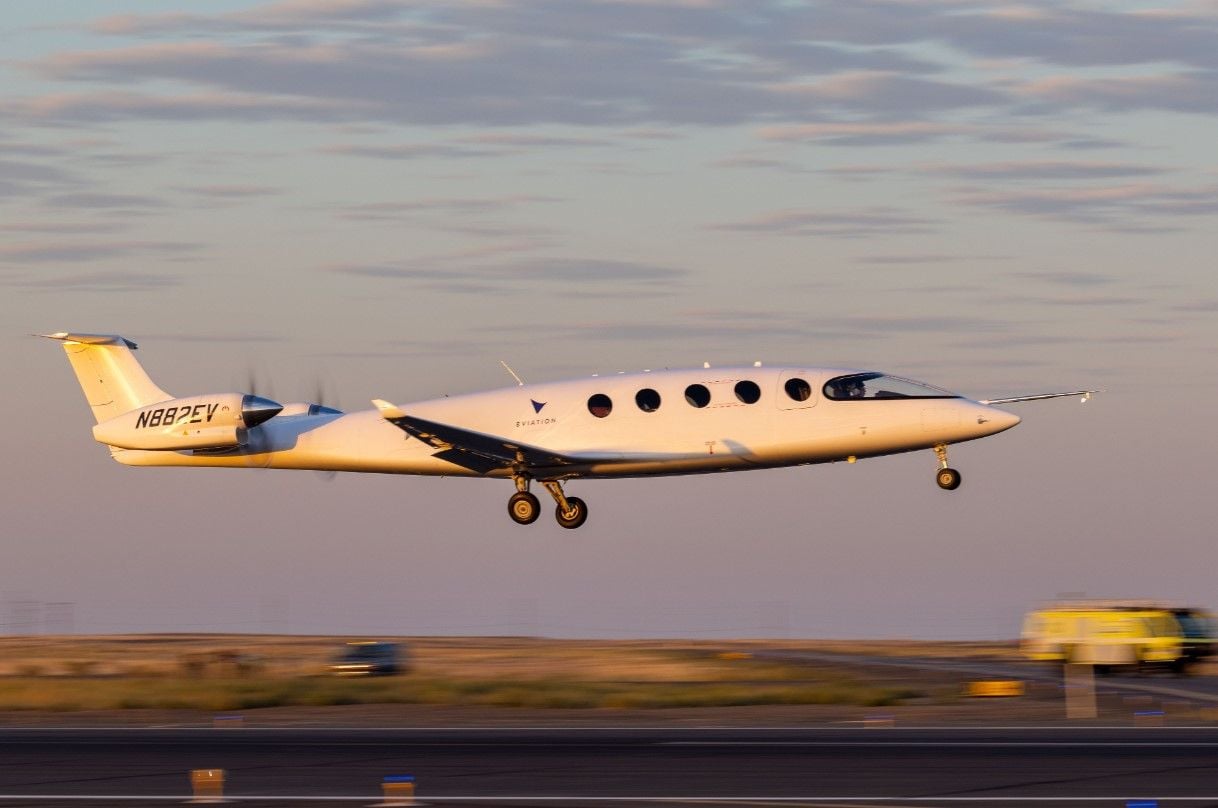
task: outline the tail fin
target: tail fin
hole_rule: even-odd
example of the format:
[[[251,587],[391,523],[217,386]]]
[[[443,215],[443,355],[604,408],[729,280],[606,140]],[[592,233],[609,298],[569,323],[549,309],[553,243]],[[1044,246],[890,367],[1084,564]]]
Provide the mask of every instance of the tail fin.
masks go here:
[[[98,423],[148,404],[171,399],[170,395],[154,384],[131,352],[138,347],[134,343],[116,335],[60,333],[40,335],[61,342],[89,404]]]

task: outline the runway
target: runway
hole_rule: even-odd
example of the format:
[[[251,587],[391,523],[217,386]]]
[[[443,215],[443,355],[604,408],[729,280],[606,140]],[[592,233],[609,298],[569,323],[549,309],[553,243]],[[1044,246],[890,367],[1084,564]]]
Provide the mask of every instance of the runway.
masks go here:
[[[1125,805],[1131,800],[1154,800],[1164,805],[1218,806],[1218,728],[1117,728],[821,729],[397,729],[375,730],[265,729],[29,729],[0,731],[0,805],[179,804],[189,796],[188,770],[215,767],[227,771],[226,795],[242,801],[301,805],[378,802],[382,777],[413,774],[420,802],[448,805],[646,806],[671,804],[988,806],[1039,805]]]

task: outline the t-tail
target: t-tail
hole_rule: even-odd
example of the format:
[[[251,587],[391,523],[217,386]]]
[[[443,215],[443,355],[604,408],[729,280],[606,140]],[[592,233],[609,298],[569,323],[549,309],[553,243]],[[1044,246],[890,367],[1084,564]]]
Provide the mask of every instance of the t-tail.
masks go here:
[[[120,336],[60,332],[43,336],[61,342],[97,423],[92,430],[95,439],[111,448],[112,452],[123,449],[162,451],[209,450],[235,448],[244,444],[246,431],[280,413],[283,405],[251,394],[231,393],[175,398],[157,386],[149,377],[133,354],[136,344]]]

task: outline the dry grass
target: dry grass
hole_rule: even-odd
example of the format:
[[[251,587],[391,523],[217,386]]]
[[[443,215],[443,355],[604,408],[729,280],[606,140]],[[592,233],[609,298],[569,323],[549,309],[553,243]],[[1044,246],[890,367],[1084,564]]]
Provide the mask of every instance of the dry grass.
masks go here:
[[[136,635],[91,637],[0,637],[0,710],[74,711],[148,708],[223,711],[279,706],[314,706],[352,704],[435,704],[465,706],[636,709],[788,704],[890,705],[929,694],[874,675],[867,678],[830,665],[789,665],[751,658],[750,652],[761,647],[930,656],[1005,656],[1010,649],[998,644],[891,643],[575,641],[522,638],[404,638],[413,665],[410,675],[362,680],[340,680],[325,675],[326,665],[350,637],[231,635]]]

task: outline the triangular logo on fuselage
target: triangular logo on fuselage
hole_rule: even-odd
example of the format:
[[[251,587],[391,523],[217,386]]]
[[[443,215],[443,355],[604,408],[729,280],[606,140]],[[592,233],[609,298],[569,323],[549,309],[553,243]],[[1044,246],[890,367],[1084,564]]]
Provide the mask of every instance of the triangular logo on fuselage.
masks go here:
[[[535,411],[535,413],[539,413],[543,409],[547,402],[539,402],[535,400],[530,399],[532,405]]]

